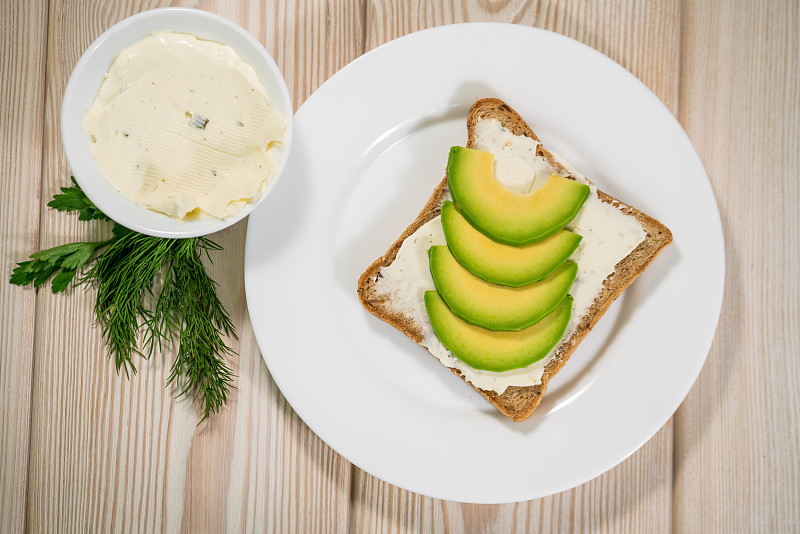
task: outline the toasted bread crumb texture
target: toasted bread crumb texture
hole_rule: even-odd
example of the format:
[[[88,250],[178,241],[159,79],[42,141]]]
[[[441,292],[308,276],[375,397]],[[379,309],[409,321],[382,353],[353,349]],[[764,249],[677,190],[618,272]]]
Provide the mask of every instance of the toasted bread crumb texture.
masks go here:
[[[552,359],[545,368],[541,384],[529,386],[510,386],[501,394],[471,386],[497,408],[502,414],[514,421],[522,421],[530,416],[542,400],[550,379],[563,367],[579,344],[614,301],[672,240],[671,232],[660,222],[598,190],[600,200],[635,218],[646,232],[646,238],[628,255],[617,264],[613,273],[603,282],[603,289],[582,318],[578,327],[571,336],[558,346]],[[358,294],[363,306],[372,314],[393,326],[420,345],[423,341],[422,326],[392,306],[391,296],[380,294],[377,288],[382,267],[389,266],[395,259],[403,241],[424,224],[439,215],[443,203],[449,196],[446,177],[439,184],[416,219],[380,258],[373,262],[361,276],[358,283]],[[556,156],[542,147],[539,138],[518,114],[506,103],[498,99],[486,98],[477,101],[470,109],[467,120],[467,147],[475,149],[475,128],[478,121],[485,119],[495,119],[516,135],[529,137],[540,143],[538,154],[544,157],[555,171],[562,176],[575,178]],[[451,369],[458,377],[465,378],[457,369]]]

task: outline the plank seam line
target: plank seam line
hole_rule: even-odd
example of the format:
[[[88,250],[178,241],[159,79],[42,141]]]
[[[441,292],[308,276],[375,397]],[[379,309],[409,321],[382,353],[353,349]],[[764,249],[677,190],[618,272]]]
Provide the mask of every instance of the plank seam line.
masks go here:
[[[44,81],[40,99],[41,105],[41,114],[40,118],[42,138],[40,160],[40,190],[39,223],[35,231],[37,235],[35,241],[41,247],[42,232],[41,231],[44,214],[41,199],[44,188],[46,155],[45,144],[45,138],[47,95],[49,82],[48,76],[50,33],[49,25],[51,2],[48,2],[44,18],[44,36],[43,77]],[[34,390],[34,378],[37,366],[36,347],[37,332],[39,324],[38,314],[39,294],[38,289],[35,289],[33,312],[34,316],[33,335],[31,346],[31,371],[29,381],[30,396],[29,401],[28,444],[26,472],[26,485],[24,499],[23,516],[24,532],[30,532],[29,496],[31,475],[31,464],[33,420]]]
[[[677,101],[677,119],[680,123],[683,109],[682,92],[684,70],[685,52],[684,42],[686,35],[685,27],[686,7],[686,0],[682,0],[678,3],[679,11],[678,23],[679,27],[678,54],[678,77],[677,75],[678,90],[676,99]]]
[[[367,50],[369,34],[368,32],[369,28],[369,0],[361,0],[361,32],[360,55],[366,54]]]

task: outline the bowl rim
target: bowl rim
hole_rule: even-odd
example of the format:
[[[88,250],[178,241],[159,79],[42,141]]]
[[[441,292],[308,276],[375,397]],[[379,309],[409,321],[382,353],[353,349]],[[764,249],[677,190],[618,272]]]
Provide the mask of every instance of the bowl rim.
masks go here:
[[[60,131],[62,144],[70,172],[90,200],[113,221],[142,234],[165,238],[191,238],[218,232],[242,220],[261,204],[273,189],[283,173],[292,144],[293,118],[293,104],[284,78],[273,57],[261,42],[240,25],[217,14],[198,9],[181,7],[168,7],[143,11],[119,21],[96,38],[80,57],[71,73],[63,94],[60,115]],[[102,71],[96,89],[88,88],[93,102],[111,63],[100,67],[95,64],[102,59],[98,55],[106,51],[109,41],[120,34],[129,33],[133,38],[112,49],[112,59],[133,43],[159,30],[168,30],[196,35],[203,40],[203,28],[196,32],[170,27],[170,21],[175,17],[187,17],[191,20],[203,20],[204,24],[220,28],[222,33],[234,34],[241,42],[236,45],[221,39],[210,39],[232,47],[239,56],[251,56],[249,63],[255,68],[261,82],[268,87],[271,103],[283,117],[286,125],[275,172],[269,184],[262,190],[258,199],[248,204],[239,212],[224,219],[203,219],[182,221],[138,205],[120,192],[101,174],[92,155],[81,125],[82,118],[86,110],[81,107],[79,101],[87,83],[94,84],[96,72]],[[256,66],[252,64],[252,57],[256,57],[264,64]],[[243,53],[242,44],[250,48],[249,53]],[[270,73],[270,79],[264,79],[263,73]],[[157,27],[163,19],[163,27]],[[134,28],[143,28],[138,33]]]

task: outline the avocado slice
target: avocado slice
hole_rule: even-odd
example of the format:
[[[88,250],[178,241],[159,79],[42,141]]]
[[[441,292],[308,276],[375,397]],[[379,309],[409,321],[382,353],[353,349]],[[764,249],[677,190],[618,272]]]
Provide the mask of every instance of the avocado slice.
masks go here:
[[[473,227],[458,211],[452,201],[446,201],[441,208],[441,219],[448,248],[461,265],[480,278],[496,284],[518,287],[540,280],[547,276],[571,256],[583,237],[567,230],[560,230],[541,241],[517,247],[504,244],[494,241]]]
[[[452,311],[466,322],[492,330],[521,330],[535,323],[553,311],[568,292],[577,274],[577,264],[573,262],[565,262],[546,278],[519,288],[499,285],[488,282],[474,275],[457,261],[446,246],[433,246],[428,251],[431,272],[436,289]]]
[[[462,214],[476,227],[496,241],[515,246],[524,245],[541,240],[559,230],[574,218],[588,197],[590,190],[588,185],[559,176],[553,173],[544,186],[531,194],[522,195],[513,193],[502,186],[495,177],[493,167],[494,157],[491,153],[455,146],[450,149],[447,167],[447,178],[451,193]]]
[[[514,332],[489,330],[467,323],[455,315],[436,291],[427,291],[424,295],[425,305],[434,331],[444,346],[457,358],[475,369],[497,372],[502,372],[527,366],[545,357],[560,340],[568,325],[571,315],[572,299],[570,295],[565,296],[552,313],[528,328]]]

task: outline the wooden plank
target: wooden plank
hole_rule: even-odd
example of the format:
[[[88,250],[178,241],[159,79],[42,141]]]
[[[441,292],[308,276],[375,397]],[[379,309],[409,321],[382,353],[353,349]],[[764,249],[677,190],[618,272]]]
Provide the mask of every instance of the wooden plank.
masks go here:
[[[616,468],[578,488],[547,498],[515,504],[491,506],[464,505],[431,499],[400,490],[357,470],[353,482],[354,502],[350,522],[356,532],[388,531],[393,532],[462,532],[599,531],[665,532],[671,528],[672,427],[671,420],[644,446]],[[368,12],[367,29],[368,49],[415,30],[448,23],[483,21],[512,22],[548,29],[571,37],[597,49],[623,65],[648,85],[674,114],[678,113],[679,46],[680,7],[677,1],[628,3],[623,1],[600,3],[584,1],[500,2],[477,1],[436,3],[415,1],[403,3],[374,0]]]
[[[44,296],[38,313],[29,494],[31,504],[28,525],[31,531],[44,531],[53,525],[75,531],[239,531],[343,531],[347,524],[329,520],[347,515],[351,466],[316,438],[285,402],[273,383],[260,356],[247,317],[243,285],[244,223],[213,236],[226,250],[216,256],[210,273],[220,284],[220,297],[239,326],[240,341],[233,344],[240,354],[233,363],[238,380],[229,404],[220,414],[198,426],[197,407],[187,399],[173,400],[173,390],[163,388],[171,361],[170,355],[139,363],[139,373],[129,380],[118,376],[108,359],[98,330],[92,326],[92,295],[77,290],[62,296]],[[354,0],[331,5],[319,0],[293,3],[227,2],[186,2],[182,4],[215,11],[245,26],[267,46],[284,72],[296,105],[327,77],[363,51],[362,5]],[[50,10],[47,110],[45,133],[45,180],[41,198],[47,200],[68,177],[58,131],[61,96],[70,70],[89,43],[110,25],[135,12],[162,5],[158,2],[54,0]],[[45,211],[40,246],[50,246],[70,240],[92,238],[102,234],[102,226],[79,223],[74,216]]]
[[[3,2],[0,6],[0,26],[3,30],[0,39],[0,133],[0,184],[0,234],[2,241],[0,296],[2,353],[0,357],[0,532],[22,532],[25,523],[30,425],[31,381],[34,356],[34,320],[37,291],[9,285],[8,279],[15,264],[26,259],[35,250],[39,240],[40,194],[42,167],[46,46],[47,6],[45,1],[28,2]]]
[[[681,119],[710,175],[720,208],[726,245],[726,277],[724,302],[714,345],[699,379],[676,416],[674,527],[678,532],[797,532],[800,527],[800,378],[800,283],[792,271],[800,260],[800,155],[800,9],[796,2],[742,1],[686,3],[682,46]]]
[[[213,276],[226,287],[234,302],[227,307],[237,311],[236,324],[241,325],[238,390],[225,423],[231,433],[225,438],[212,435],[203,440],[204,452],[192,450],[188,461],[190,479],[207,480],[207,470],[222,453],[230,458],[229,488],[217,510],[207,510],[218,489],[212,479],[205,485],[192,484],[185,503],[186,515],[197,519],[186,524],[184,529],[193,532],[207,530],[212,517],[225,517],[224,525],[229,531],[280,532],[341,532],[347,525],[331,520],[348,514],[351,466],[314,435],[289,406],[271,379],[258,350],[246,310],[243,274],[245,224],[240,224],[220,234],[219,239],[226,249],[227,264],[212,267]],[[237,7],[228,3],[201,5],[241,24],[260,40],[272,54],[284,74],[296,109],[323,82],[339,68],[362,53],[361,5],[353,0],[330,5],[321,1],[312,1],[266,5],[256,2]]]
[[[162,472],[180,466],[175,449],[182,445],[187,446],[195,423],[192,418],[179,415],[182,409],[191,415],[192,411],[173,401],[163,386],[170,366],[157,357],[152,362],[136,362],[140,372],[129,380],[118,376],[107,356],[99,329],[93,325],[93,292],[73,289],[62,295],[40,294],[36,318],[37,330],[28,497],[29,501],[28,530],[45,531],[55,525],[67,531],[139,531],[166,524],[174,517],[176,508],[161,505],[159,501],[172,495],[179,483]],[[85,49],[104,29],[133,12],[130,7],[110,2],[105,10],[90,2],[51,2],[49,15],[44,174],[41,198],[46,203],[70,177],[61,146],[59,123],[62,95],[70,72]],[[109,231],[104,223],[80,223],[75,215],[43,210],[40,249],[71,241],[98,239]]]
[[[163,438],[171,404],[162,401],[165,372],[161,368],[156,379],[144,372],[129,381],[117,376],[105,355],[100,334],[93,324],[91,292],[71,290],[63,295],[42,294],[37,312],[36,358],[28,496],[29,500],[28,529],[41,532],[57,524],[66,530],[84,531],[140,530],[140,521],[161,521],[153,495],[164,487],[154,475],[159,462],[145,462],[142,457],[159,446],[158,439],[150,439],[150,425],[158,428]],[[51,2],[49,15],[47,81],[44,174],[42,200],[47,202],[69,176],[62,151],[58,120],[61,100],[68,76],[82,52],[102,30],[128,14],[118,5],[108,4],[109,11],[102,14],[86,3]],[[40,247],[44,248],[79,239],[96,239],[108,230],[100,223],[80,223],[74,215],[43,210]],[[130,395],[148,397],[149,402],[137,405],[130,402]],[[137,492],[135,488],[145,484],[150,491]]]

